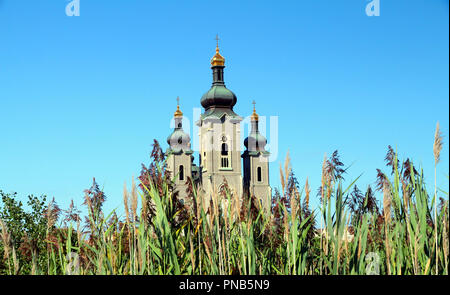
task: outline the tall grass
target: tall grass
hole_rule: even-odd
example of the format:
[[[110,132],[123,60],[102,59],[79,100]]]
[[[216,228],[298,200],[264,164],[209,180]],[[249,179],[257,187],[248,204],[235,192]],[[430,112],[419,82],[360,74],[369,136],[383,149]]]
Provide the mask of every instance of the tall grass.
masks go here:
[[[280,193],[275,193],[271,210],[264,211],[258,199],[252,196],[244,199],[241,205],[227,188],[208,199],[202,198],[192,182],[189,188],[190,198],[182,202],[173,188],[162,157],[157,159],[139,178],[139,190],[133,183],[131,193],[123,186],[125,218],[122,222],[113,212],[104,217],[101,207],[104,196],[95,184],[86,192],[85,203],[88,208],[88,215],[82,229],[80,217],[70,207],[63,222],[59,227],[49,223],[47,230],[47,252],[38,254],[32,251],[30,271],[18,264],[17,251],[13,245],[7,225],[0,219],[3,268],[0,272],[8,274],[97,274],[151,275],[184,274],[194,275],[213,274],[239,274],[350,275],[375,273],[395,275],[448,274],[448,239],[449,233],[448,200],[441,199],[439,209],[436,190],[431,199],[425,188],[423,172],[418,172],[409,159],[401,163],[396,152],[389,148],[387,161],[392,173],[378,172],[377,188],[383,195],[382,207],[377,205],[370,187],[364,195],[355,185],[355,178],[345,187],[343,176],[345,172],[336,152],[324,160],[322,182],[318,195],[321,206],[315,210],[310,209],[310,190],[307,180],[304,189],[300,190],[290,164],[289,155],[280,170],[282,188]],[[39,263],[39,255],[46,255],[45,263]],[[321,220],[320,228],[316,227],[316,218]]]

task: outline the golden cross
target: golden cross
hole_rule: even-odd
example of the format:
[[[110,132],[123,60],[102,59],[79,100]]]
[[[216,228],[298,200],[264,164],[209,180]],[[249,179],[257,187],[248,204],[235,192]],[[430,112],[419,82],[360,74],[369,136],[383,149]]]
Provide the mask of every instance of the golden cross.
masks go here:
[[[177,99],[177,105],[179,105],[179,100],[180,100],[178,95],[176,101]]]
[[[255,109],[255,107],[256,103],[254,99],[252,103],[254,107],[254,111]]]

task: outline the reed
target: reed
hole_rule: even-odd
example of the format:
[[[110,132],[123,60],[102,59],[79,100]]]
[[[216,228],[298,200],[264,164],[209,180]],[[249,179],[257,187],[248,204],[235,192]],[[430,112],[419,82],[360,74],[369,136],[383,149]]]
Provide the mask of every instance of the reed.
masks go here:
[[[255,274],[338,275],[371,274],[375,273],[397,275],[448,274],[448,227],[448,194],[443,191],[438,208],[438,191],[435,184],[434,198],[430,199],[425,187],[423,171],[417,172],[411,160],[399,161],[398,154],[389,147],[387,158],[388,174],[378,170],[378,190],[374,191],[369,187],[365,195],[354,186],[358,178],[345,182],[342,176],[344,172],[336,151],[330,158],[324,157],[321,186],[319,190],[320,206],[312,211],[308,179],[301,189],[293,172],[289,154],[280,168],[281,191],[274,199],[270,210],[263,210],[258,199],[251,197],[243,198],[242,203],[226,188],[220,192],[213,192],[212,199],[205,200],[189,178],[189,201],[182,203],[173,188],[172,179],[166,174],[164,158],[155,161],[151,169],[145,169],[136,186],[133,180],[130,192],[124,184],[123,195],[125,217],[119,218],[114,211],[107,215],[103,213],[102,204],[106,197],[95,184],[86,192],[85,199],[88,215],[84,224],[71,206],[60,224],[56,224],[55,204],[51,202],[47,205],[45,251],[32,251],[30,258],[26,258],[23,245],[17,249],[6,215],[0,215],[1,242],[0,274],[113,274],[132,275],[173,274],[177,275],[232,274],[251,275]],[[435,151],[441,151],[442,141],[439,136],[435,140]],[[377,191],[382,202],[381,211],[377,206],[375,197]],[[320,227],[315,227],[315,220],[320,218]],[[435,153],[435,164],[438,164],[439,153]]]
[[[435,208],[434,206],[435,224],[435,240],[436,262],[436,276],[438,273],[438,256],[439,250],[438,246],[438,242],[437,215],[437,188],[436,181],[437,177],[436,172],[436,167],[440,160],[440,154],[442,149],[443,143],[442,137],[439,126],[439,122],[437,122],[434,141],[433,146],[433,151],[435,163],[434,167],[435,167],[434,171],[435,177],[435,185],[434,202]]]

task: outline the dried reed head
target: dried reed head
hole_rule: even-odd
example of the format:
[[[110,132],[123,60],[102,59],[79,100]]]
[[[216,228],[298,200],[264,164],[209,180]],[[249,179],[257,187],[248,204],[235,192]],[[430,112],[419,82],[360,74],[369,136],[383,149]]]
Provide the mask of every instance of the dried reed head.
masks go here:
[[[287,184],[288,180],[289,175],[290,177],[291,171],[291,160],[290,155],[288,150],[286,156],[284,166],[284,168],[285,184]]]
[[[323,173],[324,180],[327,187],[327,199],[330,200],[333,189],[334,190],[334,183],[340,179],[344,179],[341,175],[347,171],[341,167],[345,165],[340,161],[338,152],[339,151],[335,150],[329,160],[325,159],[322,170],[323,170],[322,175]]]
[[[306,178],[305,189],[305,205],[308,209],[309,205],[310,191],[310,187],[308,181],[308,177]]]
[[[4,246],[4,256],[7,260],[9,257],[10,250],[11,244],[11,237],[9,233],[6,225],[0,217],[1,238]]]
[[[61,210],[57,204],[56,203],[54,197],[49,203],[47,207],[47,209],[45,213],[45,217],[47,220],[47,227],[48,229],[53,228],[53,227],[58,219],[60,214]]]
[[[327,157],[325,152],[324,157],[324,158],[322,166],[321,185],[320,189],[321,201],[325,200],[324,199],[324,192],[326,181],[326,167]]]
[[[129,212],[129,207],[128,203],[129,199],[129,196],[126,185],[126,182],[124,182],[123,193],[124,204],[126,217],[126,220],[128,224],[130,223]]]
[[[434,142],[433,146],[433,150],[435,161],[435,165],[437,165],[439,163],[440,159],[440,155],[443,145],[443,139],[440,130],[439,122],[437,122],[437,123]]]
[[[133,223],[137,221],[137,215],[138,199],[134,177],[132,179],[131,198],[132,219]]]
[[[285,195],[288,184],[288,179],[291,172],[290,163],[290,161],[289,150],[286,155],[285,161],[284,164],[284,171],[282,166],[280,162],[280,177],[282,189],[282,193],[284,197]]]
[[[145,227],[146,226],[148,225],[146,221],[147,221],[148,212],[147,207],[147,203],[149,202],[143,201],[142,200],[141,215],[141,221],[145,223]]]
[[[65,218],[64,216],[63,222],[74,222],[79,223],[81,219],[80,216],[81,211],[78,210],[74,204],[74,203],[73,199],[72,199],[68,209],[67,210],[63,210],[64,214]]]
[[[391,175],[392,173],[393,175],[395,168],[395,166],[396,164],[398,168],[398,162],[399,164],[398,158],[396,163],[395,164],[395,159],[396,155],[394,150],[389,144],[388,146],[388,150],[385,157],[386,165],[392,167]]]

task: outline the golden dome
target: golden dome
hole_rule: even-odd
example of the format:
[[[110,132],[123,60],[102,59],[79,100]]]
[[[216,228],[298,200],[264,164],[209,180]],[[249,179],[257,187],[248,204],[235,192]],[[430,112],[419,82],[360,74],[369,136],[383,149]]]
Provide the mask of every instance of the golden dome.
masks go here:
[[[216,48],[216,53],[211,60],[211,65],[214,66],[224,66],[225,62],[225,58],[219,53],[219,47]]]
[[[177,97],[177,109],[174,114],[174,117],[182,117],[183,115],[183,114],[179,107],[179,97]]]
[[[259,116],[256,112],[255,106],[256,102],[254,100],[253,102],[253,106],[254,104],[253,111],[253,112],[251,116],[251,120],[253,121],[257,121],[259,120]]]
[[[217,43],[216,48],[216,53],[211,60],[211,65],[214,66],[224,66],[225,62],[225,58],[219,53],[219,47],[218,43],[219,39],[217,35],[216,38]]]

